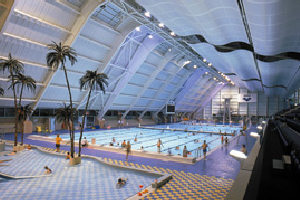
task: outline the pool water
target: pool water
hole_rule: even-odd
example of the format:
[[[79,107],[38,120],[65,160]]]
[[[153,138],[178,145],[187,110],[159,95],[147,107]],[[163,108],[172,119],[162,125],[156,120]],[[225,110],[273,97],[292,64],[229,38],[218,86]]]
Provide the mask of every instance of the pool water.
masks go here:
[[[132,149],[139,150],[143,149],[145,151],[156,152],[158,151],[157,144],[158,139],[162,140],[162,145],[160,151],[163,153],[175,155],[182,155],[183,149],[185,145],[190,153],[187,157],[200,157],[202,152],[200,148],[205,140],[208,145],[208,151],[209,151],[221,145],[221,136],[219,135],[207,133],[194,133],[183,131],[173,131],[168,129],[183,129],[198,131],[207,131],[227,133],[239,132],[240,127],[221,126],[196,126],[177,124],[173,124],[171,125],[160,125],[152,127],[154,128],[165,128],[166,130],[145,129],[141,128],[117,129],[111,130],[91,131],[83,133],[83,137],[86,137],[90,144],[93,137],[96,139],[96,144],[100,145],[104,145],[109,146],[112,142],[114,147],[121,147],[123,140],[130,141]],[[64,139],[69,140],[69,135],[61,135],[61,138]],[[78,141],[79,137],[79,133],[76,133],[75,140]],[[232,138],[232,136],[227,136],[228,139]],[[136,142],[134,141],[135,137],[138,138]],[[115,142],[113,142],[113,138],[115,138]]]
[[[46,165],[53,171],[53,175],[48,177],[33,178],[27,179],[10,179],[0,178],[0,186],[1,190],[0,195],[0,199],[38,199],[106,199],[110,199],[114,200],[119,199],[125,199],[136,194],[139,190],[139,185],[148,186],[161,176],[159,175],[146,173],[107,165],[90,158],[82,158],[82,162],[81,165],[69,167],[68,162],[64,157],[46,154],[37,150],[30,150],[21,152],[14,156],[2,156],[0,159],[7,159],[11,158],[12,160],[6,163],[10,166],[0,166],[0,172],[16,176],[42,175],[44,171],[43,167]],[[128,178],[128,181],[126,185],[120,188],[116,188],[117,178],[122,177]]]

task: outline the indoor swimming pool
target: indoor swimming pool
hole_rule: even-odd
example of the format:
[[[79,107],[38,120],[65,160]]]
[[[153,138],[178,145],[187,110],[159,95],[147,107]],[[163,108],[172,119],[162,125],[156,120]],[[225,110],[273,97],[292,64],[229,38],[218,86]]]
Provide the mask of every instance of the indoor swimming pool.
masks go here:
[[[184,146],[186,146],[189,152],[188,157],[196,158],[202,155],[201,147],[205,139],[208,146],[208,151],[210,151],[221,145],[221,135],[216,133],[228,133],[231,135],[226,136],[229,141],[232,137],[232,133],[239,133],[241,128],[237,126],[232,127],[228,126],[198,126],[184,125],[177,123],[178,124],[163,125],[159,125],[151,127],[107,130],[92,131],[84,132],[83,137],[86,137],[91,145],[92,139],[95,139],[97,145],[110,146],[118,148],[122,148],[121,145],[123,141],[130,141],[131,149],[140,151],[151,152],[158,152],[157,143],[159,139],[163,142],[159,152],[171,155],[182,155]],[[60,137],[65,140],[69,140],[69,135],[65,134]],[[79,137],[79,133],[76,133],[75,140],[78,141]],[[56,137],[55,135],[50,137]]]

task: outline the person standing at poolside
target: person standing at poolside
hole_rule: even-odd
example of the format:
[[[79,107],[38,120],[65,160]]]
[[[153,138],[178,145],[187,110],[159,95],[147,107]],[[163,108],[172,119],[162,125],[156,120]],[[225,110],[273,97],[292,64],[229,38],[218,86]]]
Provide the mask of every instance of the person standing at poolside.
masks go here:
[[[228,145],[228,141],[229,142],[227,137],[225,137],[225,145]]]
[[[183,157],[187,157],[188,151],[187,152],[187,148],[188,147],[184,146],[183,153]]]
[[[206,140],[204,140],[204,142],[202,146],[204,158],[205,160],[206,158],[207,147],[208,147],[206,143]]]
[[[221,138],[221,142],[223,146],[224,140],[224,138],[222,134]]]
[[[131,150],[131,148],[130,141],[127,141],[126,150],[126,161],[128,161],[128,156]]]
[[[87,147],[88,145],[88,141],[86,137],[85,136],[82,142],[82,147]]]
[[[118,123],[118,128],[122,127],[121,126],[121,120],[119,118]]]
[[[57,134],[56,141],[56,152],[59,152],[60,150],[60,144],[62,140],[59,136],[59,134]]]
[[[126,146],[126,140],[124,140],[121,146],[125,148]]]
[[[157,142],[157,147],[159,153],[160,151],[161,146],[160,148],[161,144],[162,146],[162,140],[161,142],[160,137]]]
[[[241,150],[245,155],[247,155],[247,151],[245,145],[243,143]]]

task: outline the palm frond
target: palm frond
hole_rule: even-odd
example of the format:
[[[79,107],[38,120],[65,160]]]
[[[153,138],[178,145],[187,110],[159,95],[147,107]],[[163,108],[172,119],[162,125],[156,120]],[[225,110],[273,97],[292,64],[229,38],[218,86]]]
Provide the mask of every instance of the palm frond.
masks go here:
[[[19,118],[19,121],[23,121],[30,117],[32,112],[33,112],[33,110],[30,104],[27,105],[23,107],[24,106],[22,106],[18,108],[19,116],[18,114]]]
[[[61,61],[58,57],[57,53],[55,52],[49,52],[46,57],[47,65],[52,68],[52,69],[57,70],[61,62]]]
[[[14,85],[15,85],[19,87],[20,85],[24,85],[29,91],[34,92],[36,91],[36,82],[32,77],[23,75],[22,73],[17,73],[19,74],[10,75],[9,77],[11,80],[12,76],[15,81],[14,80]],[[13,86],[11,85],[10,85],[9,89]]]
[[[51,50],[56,50],[59,45],[55,42],[53,40],[52,43],[47,45],[48,49]]]
[[[9,53],[7,61],[6,59],[0,59],[0,70],[4,71],[3,72],[7,70],[11,73],[19,73],[25,71],[23,70],[24,66],[23,63],[15,59],[11,56],[11,53]]]
[[[108,80],[108,78],[106,74],[104,73],[97,73],[97,71],[92,71],[88,70],[85,75],[82,76],[79,82],[80,82],[80,89],[86,88],[84,89],[90,88],[93,90],[99,90],[104,92],[105,94],[105,85],[108,86],[107,78]]]
[[[71,65],[74,65],[77,61],[76,57],[77,55],[76,51],[71,47],[66,45],[62,45],[62,43],[61,42],[57,44],[56,42],[52,42],[52,43],[47,45],[49,50],[49,52],[46,57],[47,63],[48,66],[54,68],[55,70],[61,65],[64,69],[67,58],[70,61]]]
[[[56,115],[56,120],[60,122],[66,122],[70,121],[71,117],[71,111],[72,111],[74,116],[76,115],[78,111],[74,108],[72,108],[72,110],[70,105],[68,106],[65,105],[64,108],[60,108],[56,110],[55,117]]]

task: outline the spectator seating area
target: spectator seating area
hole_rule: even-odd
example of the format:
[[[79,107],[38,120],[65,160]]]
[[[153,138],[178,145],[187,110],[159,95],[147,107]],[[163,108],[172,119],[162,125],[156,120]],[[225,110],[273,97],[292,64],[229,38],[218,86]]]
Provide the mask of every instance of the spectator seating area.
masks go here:
[[[300,110],[296,108],[290,110],[286,110],[283,112],[277,113],[274,119],[270,119],[265,129],[264,135],[261,142],[261,148],[258,156],[255,162],[249,183],[246,190],[244,198],[245,200],[260,199],[295,199],[295,197],[300,195],[299,184],[300,186],[300,121],[298,117],[300,114]]]

